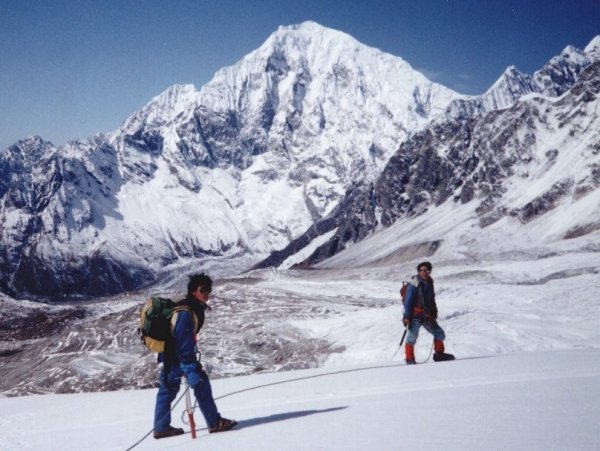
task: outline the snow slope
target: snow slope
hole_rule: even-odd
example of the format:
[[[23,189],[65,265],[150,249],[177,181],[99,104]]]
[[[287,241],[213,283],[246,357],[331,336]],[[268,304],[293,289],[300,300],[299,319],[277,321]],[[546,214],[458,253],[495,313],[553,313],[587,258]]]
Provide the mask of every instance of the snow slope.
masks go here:
[[[140,450],[178,450],[199,449],[222,450],[411,450],[596,450],[600,445],[597,423],[600,413],[600,348],[564,351],[517,353],[488,357],[484,356],[445,363],[428,363],[411,367],[404,366],[398,358],[377,364],[339,368],[335,370],[317,369],[239,377],[213,381],[213,389],[222,415],[239,420],[238,430],[222,434],[208,435],[199,412],[195,414],[199,436],[193,442],[190,434],[158,441],[149,437],[133,449]],[[40,395],[16,398],[0,398],[0,422],[3,432],[0,450],[123,450],[132,446],[151,429],[155,390],[143,390],[69,395]],[[175,407],[172,425],[181,426],[182,403]]]

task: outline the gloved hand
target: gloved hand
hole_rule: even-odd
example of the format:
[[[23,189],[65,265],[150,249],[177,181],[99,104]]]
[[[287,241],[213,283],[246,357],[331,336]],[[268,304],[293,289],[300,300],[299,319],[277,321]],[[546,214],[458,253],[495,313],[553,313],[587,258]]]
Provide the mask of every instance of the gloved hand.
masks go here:
[[[409,328],[410,326],[411,321],[410,318],[406,317],[403,318],[403,323],[406,328]]]
[[[196,362],[191,363],[180,363],[180,368],[184,373],[187,381],[190,386],[194,386],[199,384],[202,382],[202,378],[201,374],[202,370],[200,363]]]

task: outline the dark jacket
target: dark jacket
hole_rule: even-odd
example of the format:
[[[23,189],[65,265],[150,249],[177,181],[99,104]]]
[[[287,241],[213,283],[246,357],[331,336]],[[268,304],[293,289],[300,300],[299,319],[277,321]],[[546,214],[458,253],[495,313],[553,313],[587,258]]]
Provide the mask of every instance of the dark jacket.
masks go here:
[[[436,320],[438,313],[435,297],[434,281],[431,277],[427,282],[416,274],[412,279],[408,287],[404,303],[404,318],[410,319],[415,318],[422,320]]]

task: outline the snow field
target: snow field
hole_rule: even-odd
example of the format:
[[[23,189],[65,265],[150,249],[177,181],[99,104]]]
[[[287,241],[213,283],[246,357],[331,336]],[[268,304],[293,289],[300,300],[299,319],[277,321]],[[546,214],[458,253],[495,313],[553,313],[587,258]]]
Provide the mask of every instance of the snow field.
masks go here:
[[[600,349],[520,353],[410,366],[395,362],[331,369],[326,368],[213,380],[213,390],[222,415],[239,420],[237,430],[221,434],[208,435],[198,410],[195,415],[199,436],[193,442],[190,434],[158,441],[149,437],[133,449],[144,450],[208,449],[215,450],[361,450],[365,449],[398,450],[406,449],[487,450],[598,450],[597,420],[600,416]],[[125,450],[151,429],[155,390],[142,390],[68,395],[45,395],[0,399],[0,424],[5,432],[0,449],[11,450],[39,449],[54,450]],[[172,424],[190,430],[181,420],[182,402],[174,408]]]

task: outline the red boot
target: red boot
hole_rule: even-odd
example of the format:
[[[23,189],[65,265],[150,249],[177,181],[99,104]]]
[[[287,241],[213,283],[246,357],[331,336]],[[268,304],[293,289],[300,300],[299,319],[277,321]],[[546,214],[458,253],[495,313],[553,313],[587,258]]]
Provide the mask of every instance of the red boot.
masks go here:
[[[406,363],[407,365],[411,365],[416,363],[415,359],[414,350],[414,345],[406,343],[405,347]]]
[[[434,339],[434,349],[435,353],[444,353],[445,348],[444,346],[444,342],[440,340]]]

